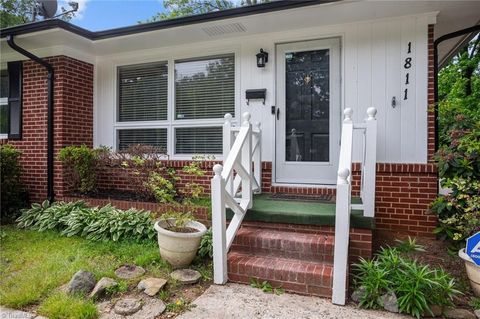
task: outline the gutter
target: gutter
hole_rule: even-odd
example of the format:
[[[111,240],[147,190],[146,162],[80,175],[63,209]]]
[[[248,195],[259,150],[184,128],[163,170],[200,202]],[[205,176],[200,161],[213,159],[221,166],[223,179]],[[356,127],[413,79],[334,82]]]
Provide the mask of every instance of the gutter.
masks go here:
[[[471,40],[473,33],[480,31],[480,26],[478,23],[477,25],[467,28],[450,33],[444,35],[440,37],[434,41],[434,76],[434,105],[435,127],[435,151],[437,151],[439,142],[438,141],[438,99],[439,101],[438,92],[438,74],[439,70],[438,51],[438,45],[447,40],[465,35],[470,35],[465,38]],[[446,61],[442,61],[442,65],[446,63]],[[461,49],[461,46],[456,48]]]
[[[13,35],[7,35],[7,44],[14,50],[45,67],[48,73],[47,78],[47,198],[50,202],[54,202],[54,187],[53,183],[54,163],[54,147],[53,143],[54,129],[53,123],[54,119],[53,115],[54,113],[54,70],[52,65],[33,54],[15,44]]]

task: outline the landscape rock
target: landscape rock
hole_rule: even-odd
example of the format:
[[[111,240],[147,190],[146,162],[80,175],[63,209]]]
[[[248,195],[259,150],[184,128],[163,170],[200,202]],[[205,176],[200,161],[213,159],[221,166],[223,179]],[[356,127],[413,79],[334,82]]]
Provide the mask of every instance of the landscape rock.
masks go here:
[[[137,312],[142,308],[142,304],[139,299],[129,298],[119,299],[115,304],[114,309],[115,314],[126,316],[131,315]]]
[[[90,292],[94,287],[96,283],[95,276],[90,272],[84,270],[80,270],[74,274],[67,286],[67,293],[72,294],[86,294]]]
[[[193,284],[197,282],[198,282],[201,277],[201,275],[198,271],[190,269],[178,269],[180,270],[176,270],[170,274],[171,277],[179,282],[183,284]]]
[[[136,313],[135,314],[132,318],[139,319],[153,319],[157,317],[163,313],[165,311],[166,307],[162,300],[158,299],[151,299],[149,298],[144,301],[145,302],[141,310]]]
[[[154,296],[160,291],[167,282],[168,281],[162,278],[155,278],[152,277],[141,280],[137,286],[137,289],[144,292],[146,294],[153,297]]]
[[[380,301],[384,308],[386,310],[390,312],[397,313],[399,312],[397,298],[395,294],[396,293],[390,292],[385,294],[380,297]]]
[[[440,317],[442,315],[443,311],[443,307],[441,306],[435,305],[431,305],[430,308],[435,318],[436,317]],[[427,316],[430,315],[431,317],[431,313],[427,312],[429,313],[425,315]]]
[[[136,278],[141,276],[145,273],[145,269],[139,266],[131,265],[126,265],[122,266],[116,270],[115,271],[115,275],[120,278],[123,279],[131,279]]]
[[[449,319],[476,319],[476,315],[470,311],[465,309],[457,309],[451,308],[453,309],[446,309],[443,313],[444,316]]]
[[[97,283],[94,288],[90,294],[89,298],[98,298],[103,296],[108,288],[113,287],[118,285],[118,282],[111,278],[107,277],[102,277]]]
[[[474,311],[475,314],[478,319],[480,319],[480,309],[478,309]]]
[[[366,290],[364,286],[362,286],[358,288],[352,293],[351,298],[354,302],[359,303],[361,299],[362,299],[366,292]]]

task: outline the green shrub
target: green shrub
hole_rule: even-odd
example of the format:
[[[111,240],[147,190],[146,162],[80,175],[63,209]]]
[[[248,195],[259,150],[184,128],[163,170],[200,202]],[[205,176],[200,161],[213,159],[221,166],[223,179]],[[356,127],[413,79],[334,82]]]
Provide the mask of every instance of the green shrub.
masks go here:
[[[88,193],[96,190],[96,167],[98,155],[98,151],[94,149],[90,148],[85,145],[79,146],[68,146],[60,150],[58,157],[61,162],[72,170],[73,174],[73,188],[81,193]]]
[[[187,223],[192,222],[190,221],[195,221],[195,218],[191,212],[185,212],[187,213],[173,211],[169,211],[160,216],[159,220],[163,221],[167,224],[168,230],[170,230],[174,232],[180,232],[186,227]]]
[[[53,229],[60,231],[62,235],[69,236],[80,236],[90,240],[98,241],[113,240],[111,241],[128,240],[133,240],[138,241],[147,240],[151,240],[156,234],[153,227],[153,221],[150,212],[139,211],[132,208],[125,211],[117,209],[109,204],[103,207],[88,208],[82,200],[72,203],[57,202],[51,205],[45,200],[42,204],[33,204],[31,208],[23,211],[21,216],[17,220],[19,227],[32,229],[42,231]]]
[[[213,258],[213,245],[212,230],[210,227],[208,230],[202,237],[200,245],[198,252],[198,255],[202,258]]]
[[[24,207],[27,203],[27,196],[21,181],[21,168],[19,163],[21,152],[11,145],[7,144],[0,146],[0,172],[1,182],[0,186],[1,192],[0,196],[1,208],[1,213],[0,220],[3,222],[13,221],[18,216],[20,208]]]
[[[151,172],[146,183],[146,186],[151,192],[154,196],[157,202],[162,203],[169,203],[174,202],[176,194],[175,186],[172,181],[164,177],[159,173],[155,172]]]
[[[432,269],[428,266],[421,265],[414,260],[402,256],[400,252],[395,248],[387,248],[380,251],[373,260],[369,260],[361,259],[360,262],[354,265],[357,271],[355,278],[355,283],[357,287],[363,287],[365,292],[360,299],[360,306],[366,308],[378,308],[382,307],[380,297],[389,292],[393,292],[397,297],[399,309],[400,313],[406,313],[418,318],[425,313],[431,313],[430,305],[448,306],[452,305],[452,297],[460,292],[455,289],[455,283],[452,277],[441,269]]]
[[[452,249],[459,249],[467,238],[480,230],[480,180],[471,178],[454,178],[446,181],[444,185],[452,189],[451,194],[439,196],[431,205],[431,210],[439,217],[439,226],[435,229],[435,233],[444,238],[450,240],[453,244]]]

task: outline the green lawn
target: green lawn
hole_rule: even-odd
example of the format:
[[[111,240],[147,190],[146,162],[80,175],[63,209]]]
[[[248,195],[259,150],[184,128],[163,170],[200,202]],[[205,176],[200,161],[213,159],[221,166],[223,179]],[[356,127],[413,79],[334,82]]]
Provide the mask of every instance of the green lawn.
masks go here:
[[[23,230],[10,226],[1,228],[0,273],[0,304],[8,307],[20,309],[33,305],[39,305],[39,310],[46,309],[43,313],[60,318],[72,318],[76,315],[62,315],[62,303],[67,306],[75,301],[69,297],[59,295],[57,288],[68,282],[74,273],[80,269],[93,272],[98,280],[104,276],[114,277],[114,269],[126,263],[139,265],[144,267],[149,275],[166,277],[171,270],[170,266],[160,259],[158,247],[154,239],[151,243],[107,242],[93,242],[77,237],[68,238],[60,236],[57,232],[42,232]],[[76,298],[76,311],[84,310],[91,313],[93,303]],[[96,316],[91,314],[85,317],[92,318]]]

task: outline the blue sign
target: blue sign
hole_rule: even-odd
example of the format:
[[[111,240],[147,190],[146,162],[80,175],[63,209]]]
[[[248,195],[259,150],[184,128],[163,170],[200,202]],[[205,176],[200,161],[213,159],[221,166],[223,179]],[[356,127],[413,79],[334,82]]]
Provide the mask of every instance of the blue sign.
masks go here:
[[[477,232],[477,233],[467,239],[466,250],[466,254],[472,259],[474,263],[480,266],[480,232]]]

